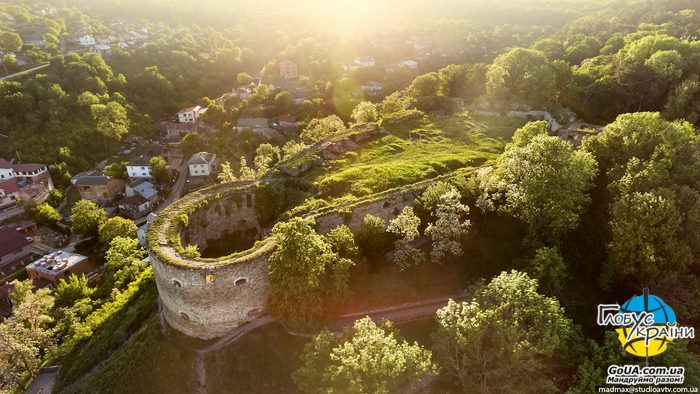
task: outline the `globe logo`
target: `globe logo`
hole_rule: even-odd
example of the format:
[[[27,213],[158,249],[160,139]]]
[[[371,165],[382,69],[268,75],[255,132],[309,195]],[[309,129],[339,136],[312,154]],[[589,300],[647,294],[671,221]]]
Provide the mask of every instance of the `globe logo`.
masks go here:
[[[655,356],[664,352],[673,336],[668,333],[669,327],[675,327],[677,322],[675,313],[660,297],[649,294],[649,289],[644,289],[643,294],[631,298],[620,307],[619,314],[633,314],[639,317],[648,317],[645,321],[638,324],[617,328],[618,337],[625,351],[636,356],[643,357]],[[653,324],[651,321],[653,315]]]

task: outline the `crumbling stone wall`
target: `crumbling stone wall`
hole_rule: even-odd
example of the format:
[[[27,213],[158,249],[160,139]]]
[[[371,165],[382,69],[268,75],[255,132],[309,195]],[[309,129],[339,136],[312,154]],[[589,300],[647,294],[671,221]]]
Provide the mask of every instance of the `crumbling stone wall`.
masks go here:
[[[183,244],[196,244],[201,251],[207,249],[207,241],[219,238],[225,234],[253,229],[260,235],[262,230],[254,209],[255,195],[252,191],[247,191],[230,195],[213,202],[206,207],[197,211],[191,216],[189,225],[183,232]]]
[[[173,247],[167,244],[149,245],[149,256],[154,269],[155,277],[166,320],[173,327],[187,335],[204,339],[219,337],[235,328],[264,314],[270,297],[270,285],[268,279],[268,257],[274,249],[274,239],[267,238],[262,245],[225,260],[202,260],[188,259],[178,255]],[[255,217],[253,192],[248,189],[242,194],[242,204],[237,204],[238,197],[226,196],[193,213],[188,228],[183,231],[184,240],[203,246],[208,238],[218,238],[221,232],[239,228],[242,224],[260,227]],[[420,190],[402,190],[376,199],[369,199],[365,202],[360,202],[351,207],[343,207],[315,216],[318,232],[324,233],[341,224],[346,224],[354,231],[359,229],[365,216],[371,214],[388,221],[399,213],[404,206],[411,205]],[[165,219],[170,221],[174,213],[167,210],[160,215],[170,215]],[[158,249],[158,254],[152,250],[155,245]]]

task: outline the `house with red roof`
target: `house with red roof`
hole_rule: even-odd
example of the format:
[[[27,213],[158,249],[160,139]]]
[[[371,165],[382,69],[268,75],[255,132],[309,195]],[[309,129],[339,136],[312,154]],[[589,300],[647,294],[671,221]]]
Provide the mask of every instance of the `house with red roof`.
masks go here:
[[[31,253],[30,246],[31,242],[31,238],[26,237],[23,233],[12,227],[0,227],[0,281],[11,275],[19,270],[24,268]]]

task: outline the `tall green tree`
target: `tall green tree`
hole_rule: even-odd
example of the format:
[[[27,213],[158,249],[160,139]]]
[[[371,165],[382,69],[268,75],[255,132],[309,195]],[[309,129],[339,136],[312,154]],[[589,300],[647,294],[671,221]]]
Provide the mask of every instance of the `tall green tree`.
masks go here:
[[[106,212],[97,206],[94,202],[87,200],[80,200],[73,205],[71,212],[71,219],[73,232],[82,234],[88,236],[92,236],[97,235],[100,226],[106,219]]]
[[[556,392],[551,379],[556,376],[556,363],[552,357],[564,348],[572,331],[572,322],[564,315],[564,311],[556,299],[543,296],[537,292],[537,281],[518,271],[503,272],[488,284],[479,286],[470,302],[457,303],[451,300],[448,305],[437,312],[438,329],[433,338],[435,359],[447,378],[464,390],[485,393],[501,393],[508,392],[531,393]]]
[[[101,224],[98,229],[99,241],[104,244],[109,244],[115,237],[121,237],[136,238],[137,225],[132,220],[117,216],[108,219]]]
[[[587,194],[597,170],[596,162],[590,153],[574,149],[570,144],[555,137],[536,135],[524,146],[510,145],[500,160],[501,176],[506,185],[505,204],[502,209],[522,220],[528,225],[531,236],[541,241],[556,244],[564,233],[578,225],[580,215],[590,200]]]
[[[500,100],[513,100],[522,101],[533,104],[544,104],[555,100],[557,95],[555,81],[555,74],[544,53],[533,49],[514,48],[496,58],[489,68],[487,75],[487,92],[490,97]]]
[[[339,338],[327,330],[322,331],[306,346],[302,356],[303,366],[293,373],[293,378],[298,387],[305,393],[330,393],[334,392],[357,393],[392,393],[400,391],[410,384],[429,378],[436,373],[436,368],[431,359],[431,352],[416,343],[411,344],[397,337],[390,323],[378,326],[367,316],[355,322],[353,326],[345,329]]]

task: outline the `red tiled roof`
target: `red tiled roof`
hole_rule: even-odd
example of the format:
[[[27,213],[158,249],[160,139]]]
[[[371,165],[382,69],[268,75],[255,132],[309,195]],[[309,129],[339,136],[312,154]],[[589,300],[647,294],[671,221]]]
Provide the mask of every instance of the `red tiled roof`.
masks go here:
[[[19,188],[16,181],[13,179],[9,180],[3,181],[0,182],[0,190],[4,190],[5,194],[9,194],[14,193],[19,191]]]
[[[25,235],[13,228],[4,227],[0,229],[0,256],[4,256],[23,248],[31,243],[26,239]]]
[[[13,164],[12,167],[16,172],[33,172],[42,169],[47,166],[44,164],[32,163],[28,163],[26,164]]]

